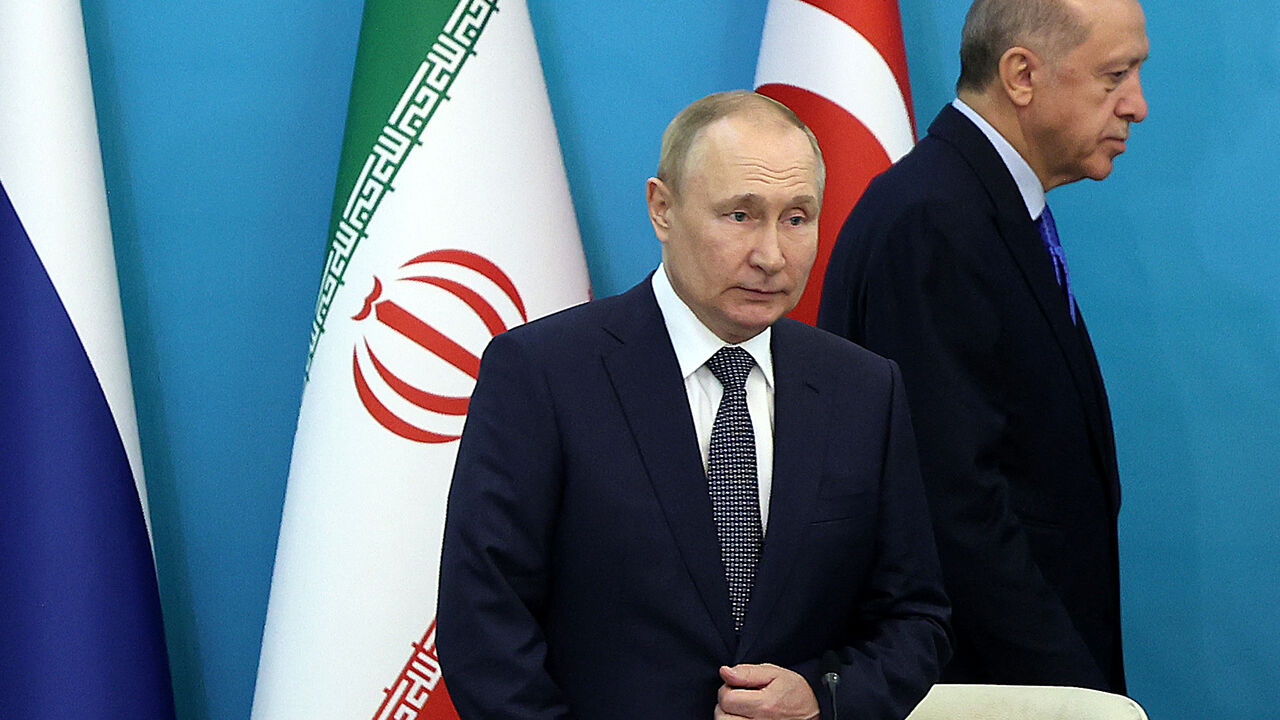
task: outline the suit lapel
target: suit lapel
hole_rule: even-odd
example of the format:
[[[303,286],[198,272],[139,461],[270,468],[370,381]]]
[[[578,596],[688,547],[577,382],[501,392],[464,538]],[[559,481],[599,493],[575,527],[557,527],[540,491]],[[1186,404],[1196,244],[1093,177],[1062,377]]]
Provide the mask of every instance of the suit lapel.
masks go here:
[[[618,340],[618,346],[604,351],[603,361],[652,485],[683,560],[727,651],[735,646],[727,588],[706,480],[687,399],[676,356],[648,279],[625,294],[617,312],[604,329]]]
[[[1017,186],[1000,156],[978,128],[953,107],[947,105],[928,131],[940,137],[956,148],[966,158],[985,187],[997,211],[997,225],[1001,236],[1052,331],[1068,367],[1086,418],[1100,473],[1111,485],[1116,476],[1106,448],[1111,447],[1111,427],[1105,401],[1100,378],[1086,331],[1072,322],[1065,294],[1058,284],[1051,261],[1035,224],[1027,215],[1025,203]]]
[[[823,413],[819,391],[806,372],[812,361],[805,359],[795,337],[793,321],[783,320],[774,325],[771,344],[775,379],[775,409],[773,475],[768,523],[753,590],[744,621],[737,656],[739,661],[746,656],[768,622],[772,609],[787,588],[787,581],[803,551],[803,534],[809,520],[813,516],[821,475],[821,459],[825,454],[825,436],[821,433]]]
[[[1107,484],[1106,492],[1114,507],[1118,499],[1118,483],[1114,465],[1114,440],[1101,377],[1081,311],[1079,328],[1071,321],[1066,297],[1058,283],[1038,231],[1023,212],[1020,216],[1006,216],[1001,219],[1001,232],[1034,295],[1062,350],[1086,418],[1094,457],[1100,476]]]

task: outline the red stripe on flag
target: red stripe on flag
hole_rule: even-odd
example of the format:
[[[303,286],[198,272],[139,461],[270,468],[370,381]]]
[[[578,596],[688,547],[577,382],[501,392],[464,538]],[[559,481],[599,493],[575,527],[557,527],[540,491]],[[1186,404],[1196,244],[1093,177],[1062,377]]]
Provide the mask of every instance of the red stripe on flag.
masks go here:
[[[457,720],[458,714],[450,698],[441,670],[435,645],[436,623],[434,618],[426,633],[421,641],[413,644],[413,653],[393,684],[383,690],[386,696],[371,720]]]
[[[496,335],[508,329],[496,309],[477,292],[458,282],[444,278],[433,276],[419,276],[406,278],[406,280],[427,284],[446,290],[465,302],[483,321],[491,335]]]
[[[882,146],[864,125],[838,105],[814,93],[787,85],[770,84],[759,87],[758,92],[773,98],[793,109],[817,136],[827,165],[827,179],[819,225],[819,245],[818,254],[802,297],[790,317],[812,324],[816,321],[819,301],[827,264],[837,235],[845,219],[870,181],[890,165],[889,158]]]
[[[369,386],[360,367],[358,355],[353,350],[353,366],[355,382],[358,394],[366,408],[379,424],[388,430],[408,440],[425,443],[445,443],[458,439],[458,436],[447,436],[421,429],[402,420],[378,400]]]
[[[527,322],[528,318],[524,303],[511,279],[495,264],[482,256],[468,251],[453,249],[448,249],[428,252],[418,256],[401,266],[406,267],[414,264],[435,261],[452,263],[469,268],[483,275],[500,287],[516,306],[523,320]]]
[[[386,325],[475,379],[478,375],[480,359],[472,353],[428,324],[420,320],[390,300],[377,303],[375,310],[376,318]]]
[[[915,128],[910,91],[908,67],[903,38],[898,0],[801,0],[838,18],[861,34],[875,47],[892,71],[900,88],[911,118],[913,133]],[[838,68],[833,68],[833,72],[839,72]]]
[[[441,396],[420,389],[411,385],[393,374],[379,359],[366,341],[365,346],[370,359],[378,374],[389,387],[402,397],[416,406],[429,411],[445,415],[465,416],[469,408],[469,398]]]

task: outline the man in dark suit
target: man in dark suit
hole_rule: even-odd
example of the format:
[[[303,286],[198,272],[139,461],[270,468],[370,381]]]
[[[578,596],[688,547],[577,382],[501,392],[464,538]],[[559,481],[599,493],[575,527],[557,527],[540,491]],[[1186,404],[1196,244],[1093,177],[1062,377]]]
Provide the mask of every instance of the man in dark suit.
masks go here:
[[[871,183],[842,229],[827,272],[818,323],[902,364],[957,642],[944,682],[1070,685],[1123,692],[1116,520],[1120,496],[1112,427],[1102,379],[1045,200],[1045,191],[1086,177],[1101,180],[1109,174],[1131,128],[1147,114],[1138,72],[1149,51],[1142,10],[1135,0],[978,0],[970,9],[963,32],[958,100],[944,108],[915,149]]]
[[[648,279],[622,295],[589,303],[498,335],[485,352],[450,490],[440,580],[438,647],[446,685],[463,718],[813,718],[834,699],[843,718],[903,718],[924,695],[949,654],[947,616],[904,395],[895,365],[834,336],[780,317],[798,301],[814,257],[824,168],[813,136],[788,109],[752,92],[710,95],[685,109],[666,130],[658,175],[646,186],[650,219],[662,246],[662,264]]]

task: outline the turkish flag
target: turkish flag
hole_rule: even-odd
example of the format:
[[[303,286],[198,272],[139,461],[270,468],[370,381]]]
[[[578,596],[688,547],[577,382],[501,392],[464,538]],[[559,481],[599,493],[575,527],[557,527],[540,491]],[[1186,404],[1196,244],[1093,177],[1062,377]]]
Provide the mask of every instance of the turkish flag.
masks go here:
[[[897,0],[769,0],[755,82],[758,91],[787,105],[812,129],[819,141],[828,170],[819,230],[819,251],[804,293],[790,317],[812,324],[816,319],[827,262],[840,227],[871,179],[908,152],[915,141],[907,65]]]

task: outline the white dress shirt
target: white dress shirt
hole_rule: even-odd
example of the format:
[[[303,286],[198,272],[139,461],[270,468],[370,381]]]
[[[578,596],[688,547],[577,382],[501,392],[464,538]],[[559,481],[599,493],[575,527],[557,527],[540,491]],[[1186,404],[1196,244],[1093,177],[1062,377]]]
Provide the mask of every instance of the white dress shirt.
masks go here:
[[[1038,220],[1046,204],[1046,194],[1042,184],[1028,163],[1008,141],[987,121],[973,109],[957,97],[951,104],[974,123],[993,145],[1013,177],[1021,194],[1031,219]]]
[[[712,427],[724,389],[705,363],[720,348],[729,345],[706,327],[674,290],[661,264],[652,278],[652,286],[678,361],[685,387],[705,472],[707,465]],[[774,381],[770,343],[772,333],[770,328],[738,345],[752,356],[756,364],[746,379],[747,403],[755,437],[758,487],[762,527],[766,529],[772,480],[774,408]]]

